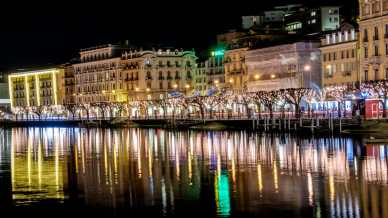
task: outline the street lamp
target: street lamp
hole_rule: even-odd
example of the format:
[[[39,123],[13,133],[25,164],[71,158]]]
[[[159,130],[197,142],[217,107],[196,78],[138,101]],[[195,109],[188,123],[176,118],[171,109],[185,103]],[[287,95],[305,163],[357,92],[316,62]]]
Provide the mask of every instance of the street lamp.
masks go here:
[[[173,86],[174,89],[177,89],[178,87],[177,83],[176,85],[175,83]]]
[[[311,87],[311,65],[308,64],[304,66],[304,71],[309,73],[309,87]]]
[[[261,75],[257,74],[254,76],[255,80],[257,80],[261,77],[259,76]]]

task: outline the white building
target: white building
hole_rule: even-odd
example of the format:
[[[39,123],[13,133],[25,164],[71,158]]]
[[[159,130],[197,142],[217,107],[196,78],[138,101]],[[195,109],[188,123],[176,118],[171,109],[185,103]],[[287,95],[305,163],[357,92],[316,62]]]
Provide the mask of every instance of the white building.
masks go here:
[[[319,42],[299,42],[291,44],[287,44],[265,48],[250,50],[247,51],[245,61],[247,66],[248,76],[247,87],[249,91],[286,89],[287,88],[299,88],[306,87],[316,88],[321,86],[321,75]]]

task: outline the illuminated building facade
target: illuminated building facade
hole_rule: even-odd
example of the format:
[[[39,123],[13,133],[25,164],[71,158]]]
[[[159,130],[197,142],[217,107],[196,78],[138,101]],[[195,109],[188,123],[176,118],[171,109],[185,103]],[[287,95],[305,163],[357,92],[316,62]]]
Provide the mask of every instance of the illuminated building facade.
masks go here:
[[[246,86],[247,78],[247,70],[245,62],[245,56],[248,49],[249,48],[241,48],[239,49],[227,50],[225,53],[225,60],[224,64],[225,72],[225,79],[227,86],[234,90],[241,90]]]
[[[199,93],[201,95],[205,95],[207,87],[207,82],[206,67],[205,62],[200,62],[197,67],[194,79],[195,83],[195,91]]]
[[[122,50],[119,46],[109,44],[81,50],[80,53],[80,63],[74,64],[75,90],[74,95],[76,104],[86,104],[102,102],[109,102],[126,101],[126,93],[124,77],[121,71],[120,64],[121,59],[120,56]]]
[[[359,34],[361,55],[360,56],[360,67],[361,81],[377,80],[388,79],[388,0],[359,0],[360,6],[360,15],[359,28],[360,32]]]
[[[197,58],[194,51],[173,50],[169,49],[165,50],[160,49],[156,51],[154,50],[134,51],[132,50],[122,53],[120,62],[122,69],[120,73],[121,78],[125,83],[125,88],[128,94],[128,100],[143,100],[160,99],[182,94],[190,95],[195,86],[193,77],[196,71],[196,60]]]
[[[64,68],[64,83],[65,93],[64,104],[74,104],[75,102],[75,84],[74,69],[72,64],[66,64]]]
[[[336,85],[343,85],[341,84],[353,85],[359,81],[359,73],[358,66],[359,68],[358,45],[358,39],[356,30],[353,28],[349,29],[345,29],[339,32],[335,32],[327,35],[321,40],[321,49],[322,73],[322,82],[323,86]]]
[[[0,110],[2,111],[6,111],[10,109],[10,102],[8,84],[8,76],[6,73],[2,72],[0,72]]]
[[[245,60],[246,62],[248,72],[247,79],[247,87],[248,91],[273,90],[291,88],[304,88],[320,86],[321,84],[321,74],[320,59],[319,42],[299,42],[291,44],[286,44],[265,48],[250,50],[247,51]]]
[[[14,73],[9,74],[8,78],[10,98],[11,100],[11,107],[32,107],[45,106],[62,105],[65,93],[64,91],[63,84],[64,71],[63,67],[57,67],[55,68],[50,68],[30,71],[26,71]]]
[[[202,63],[201,62],[202,67],[201,67],[203,71],[206,76],[206,86],[205,90],[209,90],[219,88],[221,88],[225,86],[225,79],[224,64],[224,60],[225,50],[221,49],[213,51],[212,50],[210,57]]]

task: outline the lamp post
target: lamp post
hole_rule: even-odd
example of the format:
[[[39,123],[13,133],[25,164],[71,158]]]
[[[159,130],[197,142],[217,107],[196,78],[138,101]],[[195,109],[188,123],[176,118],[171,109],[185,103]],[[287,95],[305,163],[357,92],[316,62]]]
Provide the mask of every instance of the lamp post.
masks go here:
[[[309,88],[311,88],[311,65],[308,64],[304,66],[304,71],[309,73]]]

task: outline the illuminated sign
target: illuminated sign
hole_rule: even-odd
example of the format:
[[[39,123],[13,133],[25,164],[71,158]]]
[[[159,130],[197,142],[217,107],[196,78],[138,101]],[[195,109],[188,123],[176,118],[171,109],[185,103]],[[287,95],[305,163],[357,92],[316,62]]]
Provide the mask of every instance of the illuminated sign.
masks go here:
[[[214,56],[224,56],[225,50],[221,49],[222,50],[216,50],[211,52],[211,55]]]

